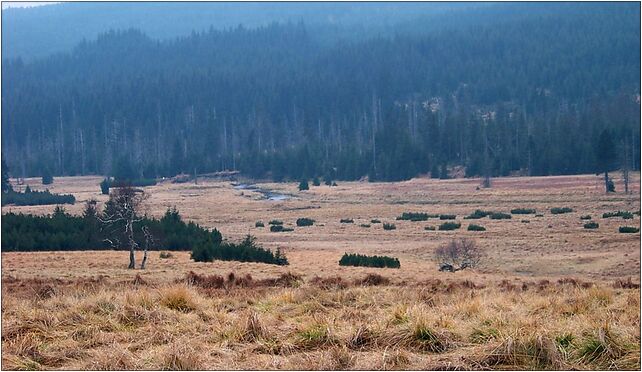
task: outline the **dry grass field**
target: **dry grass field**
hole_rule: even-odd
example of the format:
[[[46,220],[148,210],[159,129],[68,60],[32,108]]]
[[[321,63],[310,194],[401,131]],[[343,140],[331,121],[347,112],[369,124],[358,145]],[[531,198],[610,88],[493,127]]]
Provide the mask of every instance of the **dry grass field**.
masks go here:
[[[319,186],[300,193],[294,184],[258,184],[262,188],[292,196],[288,201],[269,201],[260,192],[236,189],[227,181],[199,181],[198,185],[164,182],[148,188],[147,214],[161,216],[167,207],[176,206],[183,217],[206,227],[217,227],[227,239],[238,240],[250,232],[266,247],[283,249],[291,263],[288,267],[238,262],[194,263],[185,251],[165,260],[152,251],[147,270],[127,270],[126,252],[74,252],[2,253],[2,369],[619,369],[640,369],[640,244],[640,234],[619,234],[618,226],[640,226],[640,219],[602,218],[602,212],[640,210],[640,175],[634,174],[631,195],[604,193],[600,179],[593,175],[494,179],[492,189],[478,189],[479,179],[435,180],[420,178],[398,183],[340,182],[338,187]],[[432,257],[436,247],[456,237],[474,238],[487,254],[479,269],[441,274]],[[57,177],[50,191],[75,194],[78,203],[65,209],[79,214],[88,198],[106,201],[98,186],[99,177]],[[401,269],[340,267],[337,262],[344,252],[391,255],[400,258]],[[463,228],[452,231],[427,231],[423,227],[440,225],[440,219],[417,222],[394,220],[404,212],[455,213]],[[515,215],[509,220],[463,220],[476,209],[507,212],[515,208],[535,208],[540,215]],[[255,228],[256,220],[266,223],[274,218],[296,228],[293,232],[271,233],[267,227]],[[53,206],[22,207],[3,207],[1,212],[51,213]],[[597,230],[584,230],[580,216],[589,215],[601,225]],[[295,220],[305,216],[317,221],[312,227],[295,227]],[[396,224],[396,230],[386,231],[371,218]],[[552,215],[552,207],[571,207],[572,213]],[[466,231],[469,223],[484,225],[486,232]],[[31,188],[43,189],[39,179],[26,179]],[[354,218],[354,224],[340,224],[342,218]]]

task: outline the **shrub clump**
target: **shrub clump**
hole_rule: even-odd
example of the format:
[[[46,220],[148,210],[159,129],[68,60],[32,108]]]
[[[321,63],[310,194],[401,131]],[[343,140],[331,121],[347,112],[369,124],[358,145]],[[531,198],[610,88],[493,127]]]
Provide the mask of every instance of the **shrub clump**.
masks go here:
[[[462,226],[461,225],[460,223],[452,222],[445,222],[439,226],[438,230],[442,231],[446,231],[458,229]]]
[[[469,224],[467,230],[470,231],[486,231],[486,228],[482,226],[474,224]]]
[[[603,214],[602,217],[604,218],[621,217],[624,219],[631,219],[633,218],[633,214],[631,212],[625,211],[618,211],[614,212],[608,212]]]
[[[18,192],[11,190],[8,192],[2,194],[1,201],[2,206],[12,204],[18,206],[41,205],[66,204],[75,204],[75,197],[70,194],[56,194],[52,193],[48,190],[42,191],[33,191],[27,186],[24,193]]]
[[[171,252],[161,251],[159,255],[160,258],[163,259],[168,259],[173,257],[174,256],[170,253]]]
[[[435,226],[426,226],[425,225],[424,230],[430,231],[432,231],[436,230]]]
[[[599,228],[599,223],[595,222],[589,222],[583,225],[584,229],[595,229]]]
[[[339,262],[339,266],[353,266],[370,267],[385,268],[383,267],[392,268],[400,268],[400,263],[398,259],[393,257],[385,256],[370,256],[358,254],[351,254],[345,253],[342,257]]]
[[[309,185],[307,180],[302,180],[299,184],[298,188],[300,192],[301,191],[309,190]]]
[[[283,222],[279,220],[272,220],[267,223],[270,225],[283,225]]]
[[[439,217],[440,220],[452,220],[456,219],[456,215],[448,214],[440,214]]]
[[[198,262],[211,262],[214,260],[230,261],[249,262],[258,262],[279,265],[289,265],[288,260],[281,252],[279,248],[274,253],[269,249],[263,248],[256,243],[256,238],[248,234],[244,240],[239,243],[223,242],[213,242],[212,239],[207,239],[196,245],[192,251],[192,259]]]
[[[373,224],[381,223],[382,222],[378,219],[372,219],[369,221]]]
[[[258,221],[255,223],[255,227],[257,228],[261,228],[265,226],[263,222],[262,221]]]
[[[624,226],[620,226],[622,227],[619,227],[619,232],[622,233],[635,233],[639,232],[639,229],[635,227]]]
[[[521,208],[511,209],[511,214],[534,214],[536,213],[536,209]]]
[[[573,209],[568,207],[555,207],[550,209],[551,214],[560,214],[569,213],[573,212]]]
[[[417,212],[403,212],[401,216],[397,217],[396,220],[407,220],[415,222],[418,221],[424,221],[428,219],[428,215],[427,213]]]
[[[464,219],[480,219],[486,217],[495,212],[490,211],[486,211],[477,209],[472,213],[469,215],[464,217]]]
[[[589,215],[583,215],[585,216],[581,216],[580,219],[583,220],[590,220],[593,218]]]
[[[371,286],[386,285],[390,283],[390,281],[388,278],[381,276],[383,275],[376,274],[370,273],[372,274],[367,274],[364,278],[360,279],[355,279],[354,284],[358,285],[367,286]]]
[[[270,227],[270,231],[273,232],[290,232],[294,231],[294,229],[285,227],[282,225],[273,225],[271,226]]]
[[[507,219],[512,219],[512,216],[509,214],[501,212],[494,212],[489,215],[489,218],[494,220]]]
[[[365,228],[369,228],[372,226],[369,224],[360,224],[360,227]]]
[[[296,221],[296,225],[300,227],[309,226],[313,226],[314,222],[316,222],[312,219],[308,218],[298,218]]]
[[[383,229],[386,230],[394,230],[396,229],[396,225],[391,223],[384,223],[383,225]]]
[[[351,219],[345,218],[347,219],[342,219],[341,218],[340,223],[354,223],[354,221],[355,220]]]

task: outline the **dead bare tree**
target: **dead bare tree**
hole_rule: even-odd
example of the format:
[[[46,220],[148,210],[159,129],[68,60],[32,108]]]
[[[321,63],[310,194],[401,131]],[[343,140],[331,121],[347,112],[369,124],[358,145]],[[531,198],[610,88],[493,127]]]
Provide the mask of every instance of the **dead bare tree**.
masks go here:
[[[125,246],[130,250],[129,269],[135,269],[135,251],[139,246],[134,237],[134,224],[141,221],[143,218],[140,214],[144,200],[149,196],[144,192],[127,185],[112,189],[109,200],[106,204],[104,214],[100,219],[104,226],[113,230],[116,236],[106,240],[113,248],[121,248],[121,242],[119,235],[123,238]],[[147,250],[145,250],[145,254],[141,268],[144,268],[145,263],[147,256]],[[148,230],[145,235],[149,234]],[[147,243],[145,248],[147,249]]]
[[[140,267],[141,269],[145,269],[145,267],[147,259],[149,247],[154,243],[154,239],[147,226],[143,226],[142,229],[143,233],[145,237],[144,254],[142,262]]]
[[[483,258],[484,254],[483,250],[472,239],[461,238],[463,239],[455,239],[443,245],[439,246],[435,252],[435,258],[439,263],[440,267],[440,271],[450,271],[452,272],[462,270],[468,268],[473,268],[477,267]]]

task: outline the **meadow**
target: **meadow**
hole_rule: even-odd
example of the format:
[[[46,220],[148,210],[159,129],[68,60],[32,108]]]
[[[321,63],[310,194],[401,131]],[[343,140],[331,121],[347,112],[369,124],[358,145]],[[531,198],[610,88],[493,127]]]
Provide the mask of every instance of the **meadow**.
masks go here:
[[[393,183],[341,182],[335,187],[319,186],[300,193],[296,183],[258,183],[259,188],[290,196],[287,200],[266,200],[264,192],[235,188],[230,181],[198,180],[198,184],[162,182],[148,188],[147,213],[158,217],[174,205],[184,218],[221,231],[225,238],[236,241],[251,233],[265,247],[281,249],[288,256],[289,266],[231,262],[195,263],[186,252],[171,252],[169,257],[152,251],[146,270],[127,270],[128,253],[120,251],[2,253],[2,363],[4,369],[574,369],[640,369],[640,233],[619,233],[620,226],[640,227],[639,213],[628,219],[617,217],[603,218],[603,213],[640,210],[640,176],[634,173],[631,195],[622,194],[619,179],[615,178],[619,193],[605,195],[600,178],[594,175],[496,178],[491,189],[478,188],[480,179],[435,180],[423,178]],[[479,268],[451,273],[440,272],[433,256],[437,246],[459,237],[473,238],[486,254]],[[98,177],[59,177],[48,187],[52,192],[73,194],[78,201],[66,211],[79,214],[86,199],[108,200],[100,191]],[[399,257],[400,269],[341,266],[337,264],[344,252]],[[513,214],[511,219],[463,219],[478,209],[509,214],[512,209],[535,209],[533,214]],[[424,221],[397,220],[405,212],[455,216],[455,221],[430,218]],[[2,212],[52,213],[54,206],[3,206]],[[270,232],[268,221],[281,220],[292,232]],[[449,221],[462,224],[458,230],[439,231],[439,225]],[[298,218],[314,219],[313,226],[296,227]],[[37,178],[25,180],[35,190],[45,189]],[[600,227],[584,229],[587,214]],[[567,207],[573,212],[553,215],[550,209]],[[467,231],[468,224],[482,225],[486,231]],[[384,230],[383,223],[394,224],[395,230]]]

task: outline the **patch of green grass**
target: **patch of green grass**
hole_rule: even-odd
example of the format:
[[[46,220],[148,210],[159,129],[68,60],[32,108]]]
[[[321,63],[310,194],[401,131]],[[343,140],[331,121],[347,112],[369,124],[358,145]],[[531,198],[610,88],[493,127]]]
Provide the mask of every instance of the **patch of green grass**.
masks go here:
[[[572,345],[575,338],[574,337],[571,333],[566,333],[556,337],[555,341],[560,347],[564,349],[568,349]]]
[[[422,350],[436,353],[440,353],[446,351],[447,347],[446,343],[437,335],[434,331],[423,324],[415,325],[412,337],[413,337],[413,343],[417,346]]]
[[[481,344],[486,343],[495,339],[499,338],[499,332],[496,328],[488,327],[482,328],[474,328],[469,338],[471,343]]]

